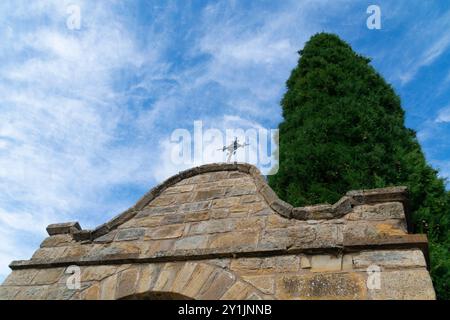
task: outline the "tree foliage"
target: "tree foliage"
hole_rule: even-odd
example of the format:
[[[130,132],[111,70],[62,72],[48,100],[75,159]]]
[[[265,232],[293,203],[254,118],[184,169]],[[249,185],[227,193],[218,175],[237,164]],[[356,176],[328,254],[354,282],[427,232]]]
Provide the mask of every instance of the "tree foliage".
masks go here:
[[[354,52],[349,45],[333,34],[320,33],[313,36],[300,52],[300,59],[287,82],[287,91],[281,102],[284,120],[279,127],[279,170],[277,174],[269,177],[269,183],[281,198],[296,206],[321,203],[333,203],[349,190],[404,185],[409,189],[412,217],[416,232],[427,233],[430,243],[432,268],[431,272],[436,290],[440,298],[450,298],[450,234],[450,197],[445,188],[445,183],[427,163],[414,131],[405,127],[404,114],[400,100],[392,88],[372,67],[369,59]]]

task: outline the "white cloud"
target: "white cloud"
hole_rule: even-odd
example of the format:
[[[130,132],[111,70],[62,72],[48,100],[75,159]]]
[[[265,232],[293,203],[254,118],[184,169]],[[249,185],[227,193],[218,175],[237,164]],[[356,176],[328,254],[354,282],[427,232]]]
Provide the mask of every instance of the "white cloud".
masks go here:
[[[164,65],[156,49],[137,48],[135,36],[118,20],[111,8],[111,2],[78,1],[82,8],[83,21],[81,30],[71,31],[66,28],[66,6],[73,1],[62,1],[16,2],[2,2],[2,12],[9,12],[7,36],[14,41],[0,43],[0,51],[10,59],[0,69],[0,177],[0,275],[7,273],[7,264],[13,259],[28,259],[45,235],[45,227],[50,223],[79,219],[85,227],[94,227],[127,206],[132,200],[116,200],[111,197],[104,201],[108,192],[118,185],[149,183],[151,177],[148,168],[152,151],[145,142],[137,149],[138,138],[123,144],[120,137],[136,125],[136,119],[122,104],[126,97],[114,87],[121,70],[140,67],[145,64],[151,69],[158,70]],[[22,20],[34,22],[32,28],[19,27]],[[122,129],[124,119],[130,120],[126,129]],[[47,21],[44,25],[40,22],[43,17]],[[81,211],[87,215],[80,216]]]
[[[439,123],[443,123],[450,122],[450,107],[448,107],[441,109],[438,113],[438,115],[436,119],[435,118],[435,122]]]

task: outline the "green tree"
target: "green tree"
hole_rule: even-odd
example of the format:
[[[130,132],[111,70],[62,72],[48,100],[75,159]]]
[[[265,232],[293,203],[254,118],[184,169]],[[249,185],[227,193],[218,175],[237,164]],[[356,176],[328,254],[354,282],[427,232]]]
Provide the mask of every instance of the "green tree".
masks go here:
[[[287,82],[287,91],[281,102],[284,120],[279,127],[279,154],[280,164],[278,174],[269,177],[269,183],[281,198],[296,206],[337,201],[347,190],[383,187],[397,185],[405,185],[409,187],[412,217],[416,232],[427,233],[430,241],[432,267],[431,272],[439,298],[450,298],[450,254],[449,250],[450,236],[450,198],[445,189],[445,183],[427,163],[413,130],[406,128],[404,124],[404,114],[399,97],[370,64],[370,59],[355,53],[349,45],[333,34],[321,33],[313,36],[300,52],[300,59]]]

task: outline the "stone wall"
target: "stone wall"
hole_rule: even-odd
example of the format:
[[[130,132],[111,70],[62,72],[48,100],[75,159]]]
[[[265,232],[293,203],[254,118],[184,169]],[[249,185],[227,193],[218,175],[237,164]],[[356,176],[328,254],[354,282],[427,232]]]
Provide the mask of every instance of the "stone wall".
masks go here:
[[[335,204],[295,208],[279,199],[266,183],[255,167],[244,164],[213,164],[187,170],[169,179],[145,195],[136,205],[94,230],[82,230],[77,222],[51,225],[47,228],[49,235],[29,261],[13,261],[10,265],[13,271],[0,288],[0,299],[111,299],[134,298],[245,299],[434,299],[435,295],[427,268],[427,241],[425,236],[408,234],[407,191],[403,187],[350,192]],[[81,289],[68,290],[66,268],[72,265],[81,267]],[[380,288],[366,285],[375,274],[368,275],[368,267],[378,267],[375,275],[380,278]]]

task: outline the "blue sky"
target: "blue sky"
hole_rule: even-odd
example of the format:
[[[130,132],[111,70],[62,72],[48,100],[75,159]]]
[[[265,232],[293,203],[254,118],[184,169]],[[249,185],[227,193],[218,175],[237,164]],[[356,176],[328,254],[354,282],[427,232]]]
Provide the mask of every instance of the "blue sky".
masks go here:
[[[177,128],[192,129],[194,120],[202,120],[205,126],[222,129],[231,127],[248,128],[257,127],[276,128],[281,119],[280,100],[285,90],[285,82],[298,59],[297,52],[311,35],[323,31],[336,33],[352,45],[357,52],[372,58],[372,64],[394,87],[402,100],[407,126],[416,130],[428,160],[445,178],[450,176],[450,4],[446,1],[319,1],[87,1],[76,0],[34,1],[2,0],[0,6],[0,279],[10,272],[7,266],[12,259],[28,259],[45,236],[45,227],[51,223],[78,220],[84,228],[93,228],[130,206],[151,187],[183,168],[168,161],[170,133]],[[382,13],[382,30],[370,30],[366,27],[367,7],[372,4],[380,5]],[[67,29],[68,5],[78,5],[81,9],[81,29]]]

